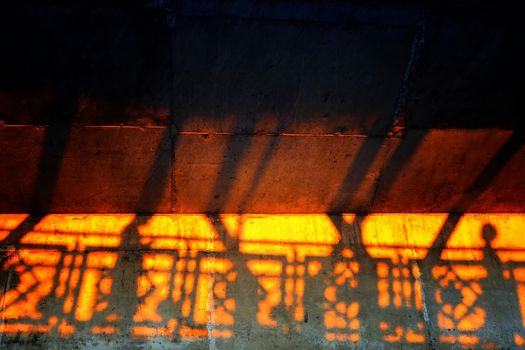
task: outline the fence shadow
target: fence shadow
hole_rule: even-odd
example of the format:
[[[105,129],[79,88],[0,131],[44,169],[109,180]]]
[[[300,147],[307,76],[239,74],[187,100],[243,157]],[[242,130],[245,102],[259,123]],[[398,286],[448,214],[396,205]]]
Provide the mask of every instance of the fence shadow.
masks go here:
[[[15,233],[20,223],[36,222],[21,238],[18,245],[5,247],[0,281],[1,341],[4,345],[23,342],[45,346],[49,342],[66,342],[81,338],[102,342],[142,344],[149,341],[215,344],[228,347],[245,346],[259,339],[276,346],[288,344],[290,338],[305,348],[367,346],[383,348],[426,348],[430,347],[489,348],[524,346],[525,336],[525,240],[521,235],[525,222],[525,215],[375,214],[366,216],[344,215],[164,215],[142,216],[122,215],[48,215],[35,221],[29,215],[0,215],[0,234],[5,238]],[[455,221],[443,242],[437,239],[452,216]]]

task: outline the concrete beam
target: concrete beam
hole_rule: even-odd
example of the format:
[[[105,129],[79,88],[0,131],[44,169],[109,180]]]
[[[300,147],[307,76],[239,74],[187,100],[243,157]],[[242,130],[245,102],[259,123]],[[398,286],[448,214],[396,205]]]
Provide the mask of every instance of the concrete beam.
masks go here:
[[[0,212],[50,211],[55,212],[168,212],[192,213],[213,212],[253,212],[260,213],[381,212],[522,212],[525,208],[522,194],[525,189],[525,181],[515,173],[525,164],[525,148],[520,134],[507,131],[481,130],[436,130],[425,132],[410,132],[402,139],[386,139],[357,136],[307,135],[252,135],[177,133],[166,128],[110,127],[74,127],[70,129],[64,148],[54,147],[45,138],[46,128],[29,127],[0,128],[0,176],[3,180],[0,186]],[[46,182],[40,179],[45,162],[58,161],[56,173],[47,174]],[[45,185],[57,181],[51,195]]]

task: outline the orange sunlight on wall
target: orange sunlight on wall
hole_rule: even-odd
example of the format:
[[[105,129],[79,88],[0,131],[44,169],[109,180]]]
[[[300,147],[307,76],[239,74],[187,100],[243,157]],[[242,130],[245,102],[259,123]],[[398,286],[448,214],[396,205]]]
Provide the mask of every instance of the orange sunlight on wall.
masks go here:
[[[327,342],[360,343],[365,336],[364,322],[384,343],[423,344],[431,337],[444,344],[457,344],[462,347],[491,346],[496,341],[485,336],[494,316],[490,301],[498,287],[516,295],[515,310],[519,324],[512,336],[516,345],[525,345],[525,215],[511,214],[486,215],[466,214],[454,225],[447,224],[448,214],[375,214],[361,217],[346,213],[339,220],[327,215],[221,215],[217,218],[204,215],[156,215],[149,217],[122,215],[48,215],[21,235],[20,242],[2,249],[2,288],[0,292],[1,333],[10,336],[40,333],[63,338],[85,333],[110,335],[129,334],[137,340],[158,337],[190,341],[206,337],[233,339],[240,318],[253,319],[259,328],[285,333],[301,333],[311,322]],[[0,240],[5,241],[29,216],[25,215],[0,215]],[[241,307],[252,302],[253,314]],[[121,305],[128,305],[132,310],[123,310]]]

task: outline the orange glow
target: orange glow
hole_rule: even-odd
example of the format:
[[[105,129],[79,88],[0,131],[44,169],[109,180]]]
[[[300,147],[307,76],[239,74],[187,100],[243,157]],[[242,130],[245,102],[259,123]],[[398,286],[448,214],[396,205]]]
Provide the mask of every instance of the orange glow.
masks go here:
[[[325,215],[259,215],[227,216],[223,215],[221,219],[228,232],[239,240],[239,250],[242,254],[264,256],[264,258],[256,258],[248,260],[248,267],[251,273],[257,277],[259,287],[258,294],[262,297],[258,302],[257,321],[263,326],[271,328],[280,327],[286,334],[292,326],[296,331],[300,331],[302,323],[305,317],[303,301],[306,272],[309,277],[316,276],[320,269],[319,263],[315,261],[305,262],[308,257],[325,257],[330,255],[334,247],[341,239],[341,235],[329,218]],[[274,310],[281,304],[290,315],[291,322],[279,325],[278,321],[273,317]],[[348,214],[344,219],[350,222],[354,218]],[[285,259],[274,259],[279,256]],[[353,254],[346,251],[347,256]]]
[[[423,300],[422,293],[420,268],[415,261],[425,258],[441,227],[446,219],[446,215],[440,214],[421,215],[417,214],[374,214],[367,217],[362,224],[362,238],[365,248],[372,258],[377,259],[376,269],[377,277],[378,306],[394,319],[403,314],[411,314],[416,320],[421,318]],[[394,321],[380,321],[379,327],[385,341],[390,343],[397,342],[420,343],[425,342],[426,338],[423,322],[419,321],[406,325],[397,325]]]
[[[341,293],[349,288],[355,289],[359,286],[356,277],[360,270],[360,266],[358,262],[350,259],[355,255],[348,249],[343,249],[342,254],[345,260],[334,263],[332,273],[333,279],[333,283],[326,287],[324,291],[325,302],[324,307],[326,311],[324,315],[324,324],[327,330],[324,338],[340,341],[345,341],[358,342],[360,338],[359,331],[360,325],[359,314],[360,304],[356,301],[347,300]]]
[[[27,214],[0,214],[0,241],[4,240],[9,235],[11,231],[15,230],[29,215]]]
[[[432,270],[433,277],[441,282],[434,293],[435,302],[442,306],[437,317],[438,325],[443,332],[439,339],[445,343],[458,343],[464,346],[471,346],[480,342],[477,333],[482,329],[488,316],[483,308],[476,301],[483,296],[483,287],[481,281],[489,277],[483,262],[495,255],[501,263],[525,261],[525,240],[522,235],[525,227],[525,216],[516,214],[483,215],[479,214],[468,214],[461,217],[453,229],[440,256],[441,261]],[[408,311],[413,303],[408,300],[412,297],[415,309],[422,310],[423,297],[419,265],[410,262],[425,259],[447,217],[446,214],[376,214],[367,216],[362,225],[362,241],[371,257],[377,259],[378,291],[378,302],[380,307],[386,310],[400,308]],[[391,330],[384,339],[388,341],[424,342],[423,323],[420,328],[412,326],[406,333],[403,327],[391,325],[387,322],[382,322],[382,331]],[[515,291],[520,305],[523,323],[525,311],[524,291],[518,283]],[[455,289],[462,296],[462,302],[446,302],[443,295],[453,294]],[[515,269],[501,271],[503,278],[519,280],[516,274],[519,270]],[[523,333],[515,335],[516,342],[523,338]],[[480,261],[479,265],[471,265],[472,261]],[[461,265],[465,261],[470,265]]]
[[[477,214],[466,214],[460,220],[456,228],[447,242],[447,247],[453,249],[469,248],[471,251],[475,249],[479,250],[485,247],[486,242],[483,236],[483,227],[486,225],[492,225],[497,232],[496,236],[490,243],[490,247],[496,250],[501,261],[504,262],[511,260],[516,261],[525,261],[525,256],[520,250],[525,249],[525,242],[523,235],[525,224],[525,216],[516,214],[501,214],[497,215]],[[476,259],[471,255],[466,254],[464,258]],[[481,260],[484,256],[477,254],[477,260]],[[444,254],[447,254],[445,249]]]
[[[56,266],[60,257],[60,252],[56,251],[35,250],[25,250],[13,254],[3,267],[3,271],[13,269],[19,274],[20,283],[15,288],[8,291],[2,297],[2,317],[8,319],[22,319],[26,318],[34,320],[39,320],[43,318],[43,314],[38,307],[44,297],[51,293],[53,286],[53,279],[56,272]]]
[[[485,324],[486,313],[482,308],[476,305],[477,300],[483,293],[479,280],[487,277],[487,272],[483,267],[477,266],[437,266],[433,268],[433,275],[439,282],[441,288],[436,289],[436,293],[435,297],[438,304],[442,306],[437,316],[439,327],[443,329],[455,329],[463,333],[475,331],[481,328]],[[445,335],[446,342],[457,342],[464,345],[470,345],[478,343],[478,337],[471,334],[462,334],[458,336]],[[448,302],[443,294],[443,290],[447,290],[451,288],[458,291],[461,295],[460,301],[452,302]]]
[[[208,258],[201,260],[200,270],[203,272],[199,276],[197,284],[197,296],[194,311],[194,320],[199,324],[205,324],[212,321],[214,324],[232,326],[234,322],[233,314],[235,310],[235,299],[227,296],[226,290],[228,282],[236,279],[235,272],[231,272],[232,264],[229,260],[214,258]],[[211,307],[212,299],[215,304],[221,301],[222,305]],[[218,276],[224,276],[220,281]],[[211,294],[211,298],[208,297],[209,293]]]
[[[38,244],[48,246],[62,246],[71,251],[76,250],[83,251],[90,247],[117,247],[121,244],[120,235],[123,229],[134,219],[134,215],[85,215],[81,216],[71,215],[48,215],[35,226],[33,230],[29,232],[22,238],[21,243],[26,244]]]
[[[144,220],[133,215],[48,215],[25,233],[15,247],[6,247],[1,266],[6,283],[0,293],[1,333],[10,336],[42,333],[51,337],[72,337],[84,331],[107,336],[130,333],[137,339],[157,337],[188,341],[204,337],[235,339],[240,314],[244,319],[250,310],[240,309],[239,288],[252,288],[246,298],[253,302],[253,324],[280,333],[302,333],[312,321],[326,342],[364,343],[364,325],[380,336],[379,341],[397,347],[407,344],[425,344],[428,340],[427,322],[437,325],[436,336],[439,343],[463,347],[489,348],[493,343],[483,338],[484,330],[494,323],[488,306],[495,289],[501,285],[515,293],[515,309],[520,312],[521,327],[511,335],[516,346],[525,346],[525,215],[511,214],[486,215],[468,214],[461,217],[444,243],[437,239],[449,214],[375,214],[360,218],[348,213],[334,221],[327,215],[247,215],[220,215],[218,223],[206,215],[155,215]],[[24,215],[0,215],[0,238],[5,239],[27,219]],[[363,318],[372,310],[381,318],[374,324]],[[123,310],[123,304],[129,301],[134,310]],[[126,277],[130,290],[122,290]],[[337,228],[335,222],[344,223]]]
[[[85,216],[67,215],[48,215],[21,238],[21,245],[30,247],[11,251],[7,260],[2,267],[4,271],[15,272],[20,282],[0,297],[2,301],[2,318],[10,322],[3,325],[5,333],[16,332],[51,332],[54,328],[63,337],[70,337],[75,331],[77,327],[70,322],[77,320],[82,322],[91,320],[94,314],[103,312],[109,306],[103,297],[110,295],[112,281],[109,272],[116,264],[118,254],[105,250],[119,246],[121,232],[133,219],[134,215],[89,215]],[[0,227],[14,230],[26,216],[9,216],[1,215]],[[60,310],[62,316],[48,315],[42,308],[43,300],[61,305]],[[86,253],[87,248],[100,250]]]
[[[366,217],[362,224],[362,237],[363,243],[370,255],[375,258],[388,258],[396,261],[400,259],[404,261],[408,261],[408,259],[421,259],[425,257],[428,250],[434,241],[440,229],[446,220],[447,214],[373,214]]]
[[[157,249],[194,250],[219,252],[225,250],[225,246],[206,215],[157,215],[150,218],[147,223],[139,227],[141,239],[141,243],[146,246]]]
[[[221,216],[222,220],[228,232],[232,232],[239,241],[239,251],[246,254],[255,254],[285,256],[288,262],[299,261],[304,261],[306,256],[328,256],[332,251],[334,246],[341,238],[340,234],[326,215],[247,215],[243,216]]]
[[[233,334],[228,328],[234,325],[235,299],[228,295],[228,284],[236,279],[233,263],[227,259],[214,257],[214,254],[225,251],[225,245],[206,215],[159,215],[153,217],[146,223],[139,226],[140,243],[155,252],[143,254],[142,267],[143,271],[137,279],[137,295],[140,301],[133,319],[137,325],[132,328],[133,335],[137,337],[148,337],[157,336],[190,338],[208,336],[208,326],[213,325],[210,336],[229,337]],[[165,315],[158,310],[163,305],[171,305],[177,313],[172,315]]]
[[[105,273],[105,269],[111,269],[115,267],[117,260],[117,253],[94,252],[87,255],[87,265],[88,267],[84,273],[79,293],[85,297],[78,300],[75,312],[75,318],[80,321],[87,321],[92,318],[94,312],[101,312],[107,309],[108,305],[107,301],[97,302],[100,298],[98,294],[105,295],[109,295],[111,291],[112,279]]]

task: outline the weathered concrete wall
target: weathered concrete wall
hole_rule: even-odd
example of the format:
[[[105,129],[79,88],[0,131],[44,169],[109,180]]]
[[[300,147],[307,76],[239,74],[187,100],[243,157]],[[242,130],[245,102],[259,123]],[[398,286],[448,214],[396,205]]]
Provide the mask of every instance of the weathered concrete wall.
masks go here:
[[[486,130],[451,130],[409,131],[403,139],[389,139],[357,136],[200,134],[172,132],[167,128],[107,127],[74,127],[62,132],[53,129],[54,135],[64,135],[62,145],[59,137],[46,138],[46,129],[33,127],[7,127],[0,130],[0,179],[0,212],[11,213],[34,211],[115,213],[122,212],[179,212],[184,213],[229,212],[271,213],[340,212],[524,212],[525,178],[519,175],[525,164],[525,148],[520,135],[510,131]]]
[[[522,234],[525,223],[524,215],[466,215],[462,216],[406,214],[358,216],[347,214],[338,216],[310,215],[135,216],[131,215],[51,215],[42,218],[23,215],[0,215],[0,235],[3,242],[0,281],[0,347],[10,349],[103,349],[285,349],[294,348],[453,349],[502,349],[519,348],[525,344],[525,241]]]
[[[525,209],[524,180],[517,175],[523,167],[523,106],[515,83],[524,80],[523,57],[518,48],[522,34],[514,6],[489,4],[383,3],[258,1],[222,3],[199,1],[120,2],[80,1],[73,5],[57,1],[45,6],[28,0],[3,5],[0,20],[6,29],[0,35],[6,54],[0,56],[0,212],[301,212],[444,211],[521,212]]]
[[[520,86],[525,77],[520,4],[487,2],[388,1],[181,1],[79,0],[73,2],[20,0],[0,5],[0,197],[0,213],[45,213],[41,216],[0,214],[0,347],[11,349],[236,349],[343,348],[402,349],[501,349],[525,347],[525,220],[523,215],[326,215],[344,212],[524,213],[525,205],[524,107]],[[157,213],[214,213],[191,216],[162,216]],[[270,213],[320,213],[316,215],[274,215]],[[222,215],[218,213],[266,213],[262,215]],[[48,213],[101,213],[62,216]]]
[[[174,122],[181,130],[216,131],[274,131],[276,126],[265,122],[269,116],[281,120],[279,131],[300,132],[385,133],[399,113],[404,113],[406,126],[417,128],[510,128],[523,127],[523,108],[516,83],[524,78],[523,53],[519,49],[523,32],[518,11],[520,4],[460,3],[425,1],[372,2],[276,1],[175,1],[119,1],[87,0],[70,3],[52,1],[45,5],[28,0],[2,4],[1,20],[5,29],[0,33],[5,53],[0,59],[0,116],[5,124],[42,124],[71,122],[86,125],[164,125]]]

